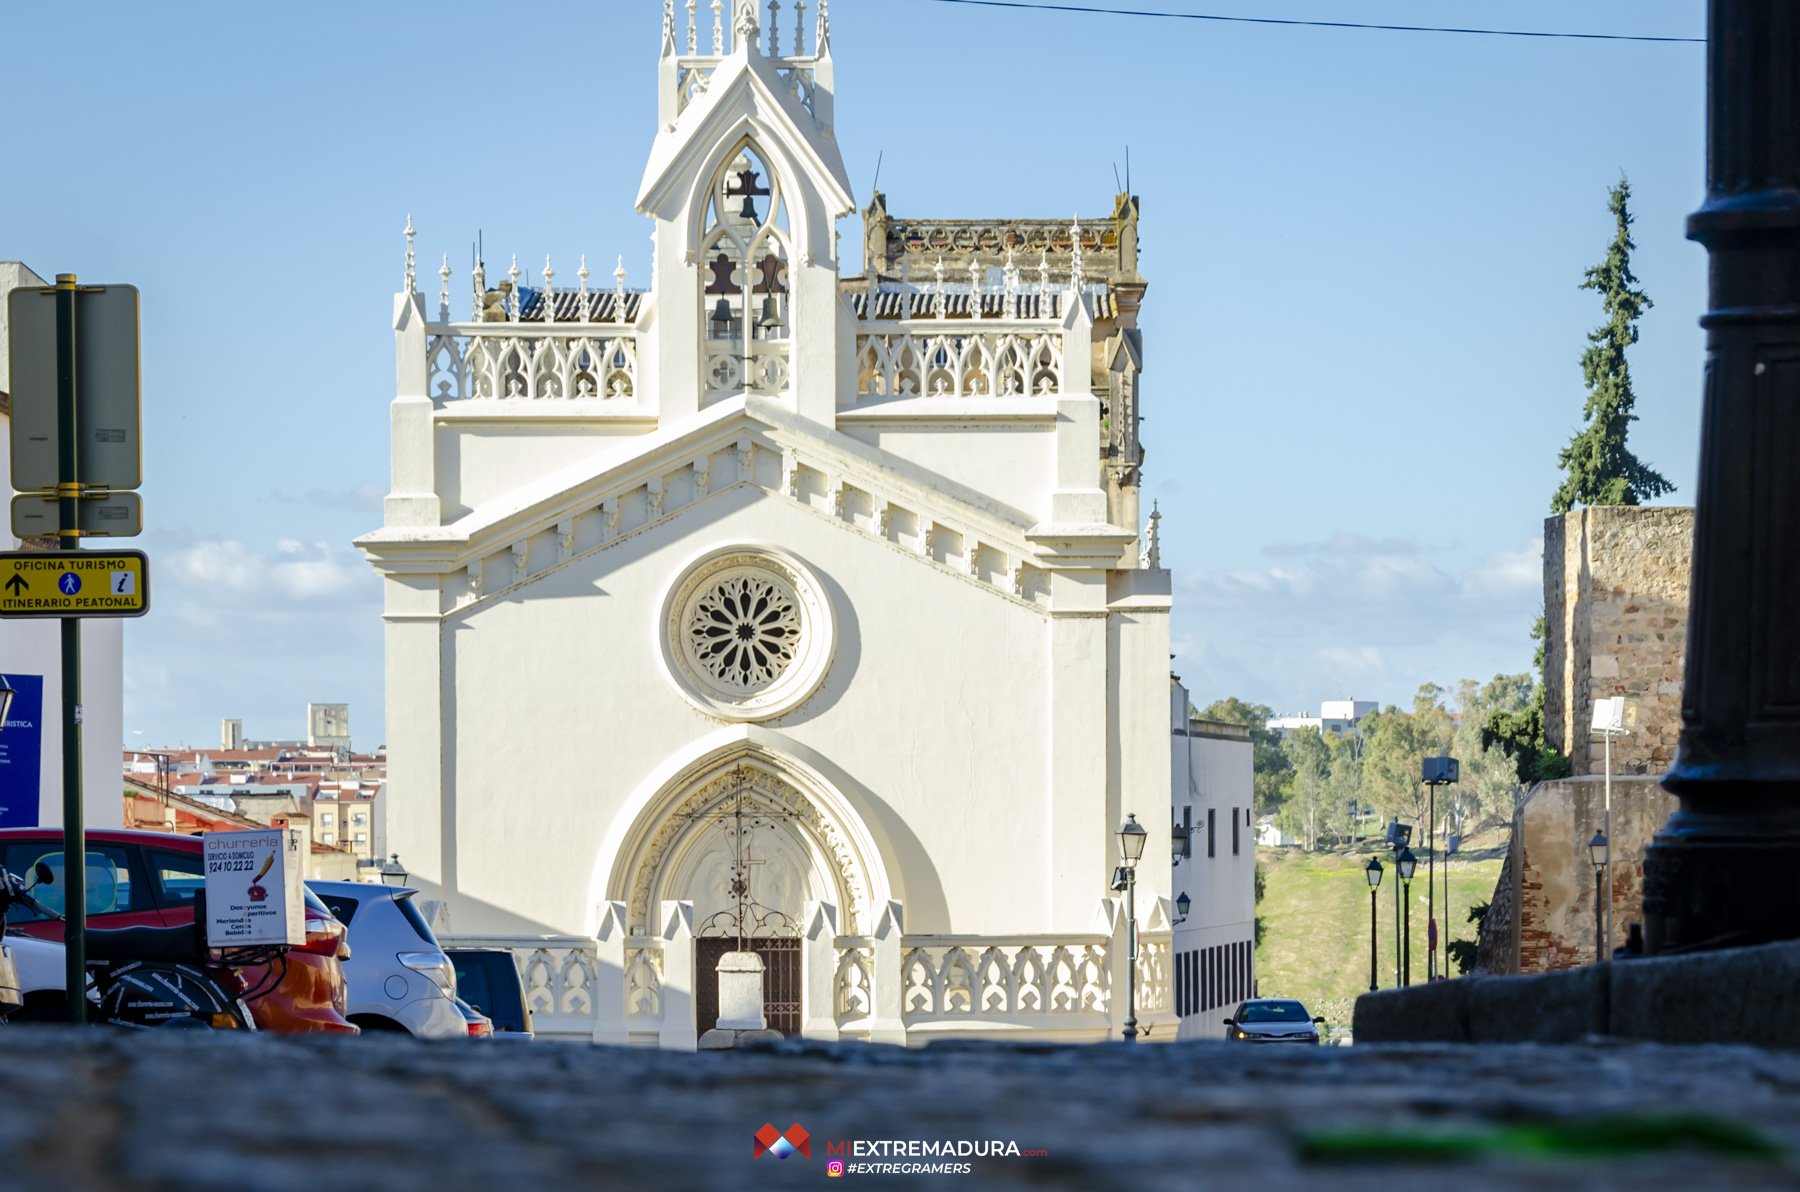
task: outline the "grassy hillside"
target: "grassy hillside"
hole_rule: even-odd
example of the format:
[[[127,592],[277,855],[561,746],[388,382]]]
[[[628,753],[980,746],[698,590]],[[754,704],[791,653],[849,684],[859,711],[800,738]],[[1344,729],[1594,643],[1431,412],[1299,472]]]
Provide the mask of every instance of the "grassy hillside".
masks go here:
[[[1265,872],[1266,892],[1258,912],[1265,921],[1265,939],[1257,954],[1257,975],[1262,996],[1296,996],[1339,1030],[1350,1026],[1354,998],[1369,987],[1369,891],[1364,870],[1371,855],[1379,855],[1386,871],[1378,895],[1379,984],[1384,989],[1395,984],[1395,872],[1390,851],[1306,852],[1298,848],[1258,848],[1258,858]],[[1450,914],[1439,907],[1440,940],[1447,925],[1452,939],[1473,939],[1474,927],[1467,919],[1469,906],[1490,899],[1501,867],[1500,848],[1474,849],[1450,862]],[[1417,984],[1425,981],[1427,934],[1425,863],[1421,860],[1411,888],[1412,979]],[[1442,899],[1443,873],[1438,871],[1438,897]]]

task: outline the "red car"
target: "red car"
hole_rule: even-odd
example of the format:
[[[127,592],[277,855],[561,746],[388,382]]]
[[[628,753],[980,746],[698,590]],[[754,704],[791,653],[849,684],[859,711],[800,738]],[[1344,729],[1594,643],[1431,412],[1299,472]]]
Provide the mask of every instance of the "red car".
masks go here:
[[[87,923],[101,930],[135,926],[177,926],[192,923],[194,892],[204,887],[202,838],[136,830],[97,830],[86,833]],[[347,930],[315,895],[306,890],[307,942],[274,964],[236,969],[248,992],[254,994],[274,980],[273,989],[247,1000],[257,1027],[279,1033],[360,1034],[359,1028],[345,1019],[347,988],[340,961],[348,957]],[[56,874],[55,884],[38,887],[34,896],[54,911],[64,908],[63,834],[55,828],[0,829],[0,867],[27,879],[40,860]],[[14,931],[44,939],[61,940],[64,928],[59,919],[25,918],[17,909],[8,921]]]

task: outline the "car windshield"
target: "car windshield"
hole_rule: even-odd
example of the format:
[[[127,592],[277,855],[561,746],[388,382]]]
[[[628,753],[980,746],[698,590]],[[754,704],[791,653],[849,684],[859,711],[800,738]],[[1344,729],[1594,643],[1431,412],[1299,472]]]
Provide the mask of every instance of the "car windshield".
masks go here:
[[[1311,1018],[1303,1004],[1296,1001],[1247,1002],[1242,1011],[1240,1021],[1248,1023],[1310,1022]]]

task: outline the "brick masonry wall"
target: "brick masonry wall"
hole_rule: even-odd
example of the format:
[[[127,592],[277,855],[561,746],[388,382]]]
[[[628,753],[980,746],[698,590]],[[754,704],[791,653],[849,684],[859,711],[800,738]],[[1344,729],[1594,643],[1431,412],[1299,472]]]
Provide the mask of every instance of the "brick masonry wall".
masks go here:
[[[1516,915],[1517,963],[1493,965],[1489,972],[1537,973],[1592,963],[1595,958],[1595,877],[1587,844],[1605,820],[1605,776],[1590,776],[1538,784],[1515,819],[1509,862],[1516,858],[1517,887],[1511,910]],[[1642,920],[1642,861],[1646,845],[1677,807],[1677,800],[1650,777],[1615,777],[1612,783],[1613,935],[1609,951],[1627,940],[1630,923]]]
[[[1544,566],[1546,637],[1546,736],[1571,758],[1574,776],[1604,773],[1604,742],[1588,733],[1594,701],[1620,695],[1626,697],[1628,734],[1613,741],[1613,773],[1658,776],[1670,767],[1679,729],[1693,535],[1692,508],[1619,506],[1578,509],[1546,520]]]

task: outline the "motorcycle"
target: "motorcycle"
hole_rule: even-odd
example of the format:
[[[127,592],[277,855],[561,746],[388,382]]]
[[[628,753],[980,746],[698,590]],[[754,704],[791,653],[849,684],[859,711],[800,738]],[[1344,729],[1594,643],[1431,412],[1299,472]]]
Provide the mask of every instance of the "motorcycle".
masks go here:
[[[239,949],[215,959],[199,924],[205,922],[203,893],[197,896],[195,923],[173,927],[141,927],[86,931],[86,994],[89,1020],[132,1029],[256,1029],[247,1003],[268,990],[249,990],[231,966],[268,962],[287,949]],[[5,915],[15,905],[49,918],[64,920],[31,895],[38,886],[54,884],[54,873],[40,861],[29,888],[16,876],[0,868],[0,944],[9,954],[35,944],[37,949],[55,949],[58,974],[65,966],[62,945],[4,934]],[[60,997],[52,1007],[44,998],[29,998],[29,983],[17,978],[18,956],[13,957],[14,988],[25,994],[14,1007],[6,1003],[6,963],[0,960],[0,1017],[16,1021],[67,1021],[67,1012]],[[55,983],[59,994],[64,983],[59,974]]]

